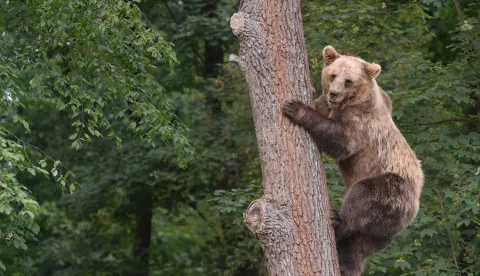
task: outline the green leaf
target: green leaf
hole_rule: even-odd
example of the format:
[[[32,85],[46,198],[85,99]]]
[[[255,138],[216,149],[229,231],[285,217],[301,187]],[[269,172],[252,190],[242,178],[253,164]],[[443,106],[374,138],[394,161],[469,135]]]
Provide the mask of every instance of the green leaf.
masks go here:
[[[68,137],[69,140],[73,140],[77,137],[77,133],[74,133]]]
[[[27,168],[27,171],[34,176],[36,175],[36,172],[34,168]]]
[[[435,230],[431,228],[429,228],[422,230],[420,233],[420,237],[422,238],[426,236],[430,236],[431,237],[435,234],[437,234],[436,230]]]
[[[136,127],[136,122],[131,122],[129,126],[130,129],[134,130]]]
[[[34,223],[31,229],[30,229],[34,234],[38,234],[40,230],[40,228],[38,224]]]

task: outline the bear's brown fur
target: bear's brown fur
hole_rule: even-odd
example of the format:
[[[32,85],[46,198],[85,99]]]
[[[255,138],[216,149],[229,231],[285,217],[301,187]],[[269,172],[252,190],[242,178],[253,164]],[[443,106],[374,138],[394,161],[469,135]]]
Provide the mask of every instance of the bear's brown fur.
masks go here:
[[[332,219],[336,233],[337,247],[342,275],[355,276],[361,275],[367,258],[388,245],[398,233],[402,231],[416,215],[419,207],[419,200],[423,184],[423,175],[420,162],[394,123],[391,117],[392,105],[388,96],[377,84],[375,79],[382,69],[379,65],[366,62],[360,58],[338,54],[333,47],[328,46],[323,50],[324,66],[322,73],[323,95],[317,99],[315,109],[298,101],[290,101],[283,106],[283,113],[295,123],[304,128],[310,133],[319,148],[337,161],[346,187],[346,196],[337,217]]]

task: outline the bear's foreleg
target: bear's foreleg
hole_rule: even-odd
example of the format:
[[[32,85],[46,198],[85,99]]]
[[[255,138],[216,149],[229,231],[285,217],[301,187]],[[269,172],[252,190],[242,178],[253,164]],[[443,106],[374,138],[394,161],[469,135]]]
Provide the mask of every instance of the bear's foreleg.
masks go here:
[[[349,144],[342,125],[338,122],[323,116],[314,109],[299,101],[290,101],[285,104],[282,109],[283,114],[289,118],[296,124],[306,129],[312,137],[321,151],[336,159],[344,159],[351,155],[351,149],[348,148]]]

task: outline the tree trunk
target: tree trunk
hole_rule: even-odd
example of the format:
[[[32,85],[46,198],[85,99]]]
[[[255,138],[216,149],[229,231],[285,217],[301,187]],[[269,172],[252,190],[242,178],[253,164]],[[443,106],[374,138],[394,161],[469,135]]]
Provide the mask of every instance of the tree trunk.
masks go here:
[[[263,249],[267,262],[267,268],[270,275],[340,275],[338,265],[334,235],[330,220],[330,212],[324,171],[320,153],[308,133],[290,122],[281,112],[281,107],[287,100],[298,99],[313,106],[314,89],[311,84],[301,19],[300,0],[245,0],[239,12],[233,15],[230,22],[233,33],[238,36],[240,47],[239,56],[231,55],[229,60],[238,63],[247,81],[254,120],[262,172],[263,197],[251,203],[245,215],[245,223],[259,241]]]
[[[151,240],[153,205],[152,191],[149,187],[145,189],[141,189],[135,198],[135,217],[136,221],[135,240],[133,251],[136,263],[134,275],[140,275],[149,276],[149,253]]]

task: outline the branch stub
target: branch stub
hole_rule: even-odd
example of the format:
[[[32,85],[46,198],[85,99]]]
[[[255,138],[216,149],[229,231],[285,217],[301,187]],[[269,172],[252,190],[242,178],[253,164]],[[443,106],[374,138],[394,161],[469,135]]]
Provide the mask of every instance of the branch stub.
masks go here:
[[[230,23],[230,26],[234,35],[237,36],[243,31],[244,22],[245,20],[242,13],[239,12],[232,15]]]

